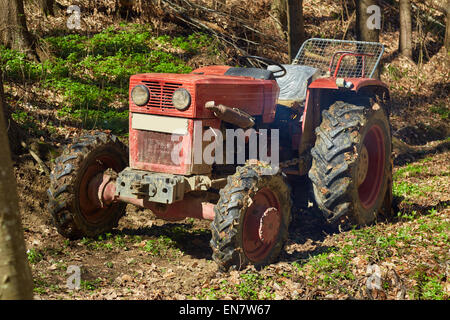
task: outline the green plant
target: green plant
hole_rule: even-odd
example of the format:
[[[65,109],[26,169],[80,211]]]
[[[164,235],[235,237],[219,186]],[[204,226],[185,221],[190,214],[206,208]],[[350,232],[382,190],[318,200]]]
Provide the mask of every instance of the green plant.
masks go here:
[[[426,194],[425,193],[433,191],[433,187],[432,186],[424,185],[420,185],[416,183],[410,183],[406,181],[398,182],[394,181],[393,188],[393,195],[397,197],[406,196],[423,196]]]
[[[438,278],[429,277],[425,277],[424,281],[425,280],[422,284],[422,297],[425,299],[439,300],[443,300],[446,295],[443,289],[441,282]]]
[[[173,240],[166,236],[161,236],[159,237],[160,238],[147,240],[144,247],[143,246],[143,250],[151,254],[151,255],[162,256],[169,254],[175,250],[176,251],[175,243]]]
[[[19,110],[15,110],[12,114],[11,112],[11,118],[25,129],[31,131],[37,131],[36,119],[31,115],[28,112]]]
[[[403,212],[398,212],[397,215],[398,218],[404,220],[413,220],[417,218],[418,214],[415,210],[414,210],[409,213],[407,212],[401,213]]]
[[[35,264],[42,260],[43,259],[43,255],[42,254],[39,250],[32,248],[27,251],[27,253],[28,261],[33,264]]]
[[[446,120],[449,118],[450,110],[448,106],[443,102],[437,105],[434,105],[430,107],[430,111],[437,114],[442,118],[440,119]]]
[[[94,291],[95,290],[98,288],[102,281],[100,278],[96,278],[98,279],[90,280],[82,280],[80,281],[80,285],[81,289],[86,290]]]
[[[396,67],[392,65],[388,65],[385,70],[386,70],[390,78],[391,78],[395,81],[396,81],[400,80],[403,76],[402,72]]]
[[[237,289],[240,296],[244,299],[258,299],[258,290],[257,290],[262,281],[262,280],[258,274],[251,273],[247,273],[240,276],[242,280],[237,286]]]
[[[116,235],[114,238],[114,242],[117,247],[124,248],[126,246],[125,241],[120,235]]]
[[[429,276],[426,272],[427,266],[422,264],[417,267],[417,271],[415,272],[413,277],[416,281],[416,285],[414,287],[413,295],[415,299],[419,299],[420,300],[424,299],[429,300],[443,300],[447,295],[443,289],[443,287],[440,280],[446,277],[442,275],[438,277]]]
[[[256,273],[244,273],[239,276],[241,280],[239,284],[235,285],[238,295],[243,299],[252,300],[256,300],[262,298],[268,298],[268,299],[272,298],[271,289],[265,284],[265,280],[260,274]]]
[[[185,64],[186,54],[173,54],[173,48],[178,48],[188,53],[195,53],[204,48],[214,48],[212,38],[198,32],[187,36],[173,37],[169,36],[153,37],[150,25],[129,24],[123,23],[118,26],[112,26],[90,37],[73,34],[61,36],[53,36],[42,39],[48,46],[52,55],[49,59],[41,63],[31,61],[22,53],[0,46],[0,67],[9,81],[42,83],[41,87],[61,95],[65,102],[59,107],[58,116],[70,119],[89,129],[107,129],[116,134],[125,134],[128,130],[128,116],[127,109],[129,77],[134,74],[154,72],[165,73],[188,73],[193,69]],[[25,114],[15,114],[26,125],[31,126],[34,122],[27,118]],[[56,132],[55,128],[48,129]]]
[[[400,168],[396,171],[393,175],[394,180],[398,180],[400,178],[407,176],[409,177],[416,176],[422,173],[427,170],[426,166],[421,165],[417,165],[409,164],[406,167]]]

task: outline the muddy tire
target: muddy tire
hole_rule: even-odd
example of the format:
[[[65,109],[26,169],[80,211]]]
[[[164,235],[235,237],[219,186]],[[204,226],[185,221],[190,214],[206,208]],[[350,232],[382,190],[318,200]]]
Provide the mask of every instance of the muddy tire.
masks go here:
[[[288,229],[291,218],[291,200],[290,189],[283,176],[279,173],[272,175],[264,175],[264,165],[259,164],[250,164],[237,168],[236,173],[228,178],[228,183],[220,192],[220,198],[215,208],[215,218],[211,225],[212,237],[210,244],[213,250],[213,259],[223,271],[231,269],[239,270],[249,264],[253,264],[258,268],[274,262],[278,257],[288,237]]]
[[[81,137],[65,148],[61,156],[56,159],[50,177],[50,187],[47,192],[49,199],[48,209],[53,218],[54,223],[59,233],[65,237],[72,239],[83,237],[93,237],[108,231],[117,226],[119,219],[125,213],[126,203],[114,203],[104,208],[98,208],[90,202],[87,192],[87,185],[94,176],[107,170],[112,170],[117,173],[123,170],[128,164],[128,154],[126,146],[119,141],[117,137],[103,133],[98,133]]]
[[[389,216],[391,212],[392,190],[392,164],[391,153],[392,147],[390,126],[386,112],[377,103],[370,107],[368,99],[360,99],[351,103],[338,101],[322,113],[322,123],[316,130],[316,142],[311,151],[313,162],[308,175],[312,182],[315,200],[324,217],[331,223],[337,226],[366,225],[374,222],[378,214]]]

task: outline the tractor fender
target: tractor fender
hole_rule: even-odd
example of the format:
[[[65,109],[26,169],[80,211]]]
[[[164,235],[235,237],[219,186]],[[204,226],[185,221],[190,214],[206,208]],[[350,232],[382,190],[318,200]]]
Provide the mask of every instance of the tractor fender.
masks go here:
[[[346,81],[352,83],[352,88],[348,89],[339,88],[336,83],[336,78],[318,78],[309,85],[308,89],[329,89],[334,90],[353,91],[359,94],[370,95],[368,96],[376,95],[384,99],[389,100],[389,90],[387,85],[383,82],[377,79],[367,78],[345,78]]]

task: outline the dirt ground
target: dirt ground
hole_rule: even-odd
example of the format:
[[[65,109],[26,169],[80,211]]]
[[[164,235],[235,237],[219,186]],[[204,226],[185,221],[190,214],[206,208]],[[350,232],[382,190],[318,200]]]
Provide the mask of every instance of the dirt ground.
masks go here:
[[[127,214],[120,222],[118,229],[100,239],[83,239],[76,241],[69,241],[60,236],[52,225],[50,216],[46,209],[47,198],[46,191],[48,185],[47,176],[40,174],[32,159],[23,159],[19,166],[15,168],[21,202],[21,211],[29,258],[35,283],[35,299],[208,299],[208,290],[214,289],[219,290],[223,281],[233,284],[235,288],[219,298],[226,299],[248,299],[249,295],[241,294],[239,287],[245,274],[259,274],[251,267],[241,272],[220,273],[211,258],[209,223],[205,221],[184,220],[170,223],[154,218],[149,211],[128,206]],[[320,218],[319,214],[306,204],[297,202],[293,212],[294,220],[290,230],[290,238],[279,262],[260,271],[272,293],[269,297],[262,296],[257,299],[304,299],[325,297],[312,293],[316,288],[303,281],[285,276],[297,274],[293,262],[308,258],[343,243],[344,233],[334,234]],[[449,187],[448,176],[441,181],[432,183],[440,188],[431,198],[422,198],[412,203],[416,210],[419,206],[426,215],[426,208],[436,207],[448,220]],[[450,154],[446,151],[430,155],[429,165],[438,176],[444,168],[449,173]],[[67,282],[71,274],[70,266],[81,267],[81,287],[78,291],[67,288]],[[307,180],[297,182],[296,194],[300,199],[306,190]],[[376,228],[389,229],[398,222],[392,221],[378,224]],[[334,295],[327,294],[326,298],[347,298],[340,293]]]
[[[423,66],[417,66],[408,61],[395,56],[398,33],[385,30],[380,41],[387,45],[383,63],[386,69],[381,78],[389,85],[391,93],[391,121],[394,140],[395,194],[394,212],[399,214],[388,221],[379,221],[373,226],[337,233],[324,222],[308,197],[308,181],[304,179],[293,180],[294,196],[293,220],[287,245],[278,262],[258,271],[251,267],[242,271],[220,272],[211,258],[209,222],[190,219],[170,223],[155,218],[150,211],[128,206],[126,216],[122,218],[117,229],[96,239],[67,240],[57,233],[47,209],[49,180],[28,152],[15,156],[14,166],[20,200],[20,210],[35,287],[35,299],[150,299],[337,299],[448,299],[450,294],[449,265],[449,237],[450,166],[448,109],[450,104],[450,57],[443,51],[435,52]],[[368,268],[374,263],[381,267],[384,290],[367,291]],[[317,11],[311,1],[306,1],[305,13],[319,21],[331,13]],[[81,274],[80,289],[71,289],[71,277],[79,267]],[[18,98],[22,92],[12,85],[6,89],[10,100]],[[307,18],[308,32],[312,33],[321,24],[315,24]],[[323,22],[323,28],[336,29],[332,20]],[[71,130],[61,134],[69,141]],[[56,146],[62,148],[63,141]]]

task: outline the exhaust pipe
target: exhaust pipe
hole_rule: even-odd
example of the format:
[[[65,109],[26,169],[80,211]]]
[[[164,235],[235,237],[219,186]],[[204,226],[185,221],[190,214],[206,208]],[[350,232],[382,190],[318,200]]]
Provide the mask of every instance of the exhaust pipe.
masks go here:
[[[237,108],[233,108],[220,104],[216,105],[214,101],[210,101],[205,103],[205,108],[213,112],[215,116],[223,121],[230,123],[244,129],[247,129],[253,127],[255,123],[254,118],[250,115]]]

